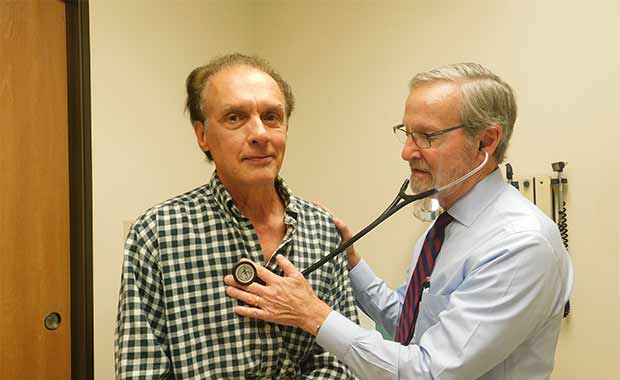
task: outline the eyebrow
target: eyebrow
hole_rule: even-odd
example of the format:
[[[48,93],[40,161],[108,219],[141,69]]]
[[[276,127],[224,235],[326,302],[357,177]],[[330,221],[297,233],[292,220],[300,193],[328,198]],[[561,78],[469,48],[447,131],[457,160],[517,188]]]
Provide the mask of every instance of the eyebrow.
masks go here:
[[[279,103],[270,103],[265,106],[266,109],[271,111],[275,110],[279,111],[283,113],[285,112],[285,107],[283,104]],[[245,108],[244,104],[224,104],[222,108],[224,112],[225,111],[238,110],[242,110]]]
[[[272,111],[278,111],[282,113],[286,112],[285,111],[285,108],[283,104],[271,104],[266,107],[267,110]]]
[[[234,104],[226,104],[222,106],[223,111],[237,110],[240,110],[244,108],[242,105]]]
[[[426,124],[419,126],[420,127],[415,129],[417,130],[413,130],[410,128],[404,122],[400,124],[402,124],[408,132],[412,132],[424,134],[430,134],[434,132],[433,128],[430,126]]]

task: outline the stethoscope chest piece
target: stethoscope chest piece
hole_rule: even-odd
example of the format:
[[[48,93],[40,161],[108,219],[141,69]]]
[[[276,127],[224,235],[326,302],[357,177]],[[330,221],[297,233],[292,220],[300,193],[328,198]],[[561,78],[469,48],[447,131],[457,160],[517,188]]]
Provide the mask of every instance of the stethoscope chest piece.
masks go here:
[[[236,281],[240,284],[245,286],[250,284],[258,279],[256,267],[250,262],[246,261],[240,261],[234,266],[233,271],[233,276]]]

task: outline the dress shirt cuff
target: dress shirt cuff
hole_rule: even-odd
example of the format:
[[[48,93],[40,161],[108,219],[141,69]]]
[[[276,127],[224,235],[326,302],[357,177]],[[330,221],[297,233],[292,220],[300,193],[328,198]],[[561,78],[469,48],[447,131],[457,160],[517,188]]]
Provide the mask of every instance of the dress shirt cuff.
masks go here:
[[[365,261],[364,259],[361,259],[359,263],[349,272],[349,277],[351,281],[351,286],[356,292],[360,292],[366,289],[370,284],[376,277],[375,273],[374,273],[370,267]]]
[[[342,360],[356,338],[364,333],[365,330],[336,311],[332,311],[324,321],[316,337],[316,342],[327,351],[333,354],[337,357]]]

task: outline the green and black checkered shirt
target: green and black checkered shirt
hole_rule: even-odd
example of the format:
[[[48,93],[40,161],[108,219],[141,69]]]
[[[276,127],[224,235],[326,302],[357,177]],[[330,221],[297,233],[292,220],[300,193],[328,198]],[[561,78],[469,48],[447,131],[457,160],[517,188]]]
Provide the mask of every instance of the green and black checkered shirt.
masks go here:
[[[209,183],[150,209],[135,222],[128,236],[125,248],[115,342],[115,366],[117,379],[350,379],[354,376],[332,355],[323,351],[314,341],[314,337],[300,329],[273,324],[239,316],[232,311],[239,302],[225,295],[224,277],[242,257],[261,263],[264,261],[257,234],[250,221],[239,212],[215,173]],[[275,183],[286,207],[284,220],[287,230],[277,252],[284,255],[301,271],[338,246],[340,237],[329,214],[313,205],[290,194],[284,182],[279,177]],[[317,296],[338,311],[357,323],[357,310],[349,285],[346,259],[342,254],[311,274],[308,280]],[[273,257],[266,265],[271,271],[283,275]]]

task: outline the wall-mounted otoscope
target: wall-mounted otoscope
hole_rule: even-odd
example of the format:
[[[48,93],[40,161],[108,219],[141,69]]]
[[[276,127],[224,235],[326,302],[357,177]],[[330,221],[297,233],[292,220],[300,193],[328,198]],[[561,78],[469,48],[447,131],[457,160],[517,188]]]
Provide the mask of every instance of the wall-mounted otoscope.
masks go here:
[[[409,179],[406,179],[401,186],[396,197],[392,202],[380,216],[370,224],[355,235],[343,243],[333,251],[314,264],[302,271],[302,274],[306,277],[315,270],[337,255],[345,250],[385,220],[405,206],[415,201],[426,198],[453,187],[468,179],[482,169],[488,161],[489,155],[485,150],[485,157],[482,163],[468,173],[452,182],[444,186],[428,190],[424,192],[413,195],[406,194],[405,192],[409,184]],[[262,282],[258,276],[256,268],[252,262],[246,261],[240,261],[233,267],[233,277],[240,285],[248,285],[254,282]]]
[[[557,177],[551,179],[552,197],[552,217],[558,226],[565,248],[568,250],[568,228],[566,202],[566,189],[568,181],[564,176],[563,171],[566,165],[566,162],[560,161],[551,164],[553,171],[557,173]]]
[[[563,171],[566,165],[566,162],[560,161],[551,164],[553,171],[557,173],[557,177],[552,179],[551,178],[552,198],[552,216],[558,227],[564,246],[568,252],[568,227],[566,201],[566,189],[568,181],[564,176]],[[570,299],[565,305],[563,316],[565,319],[570,314],[571,310]]]

